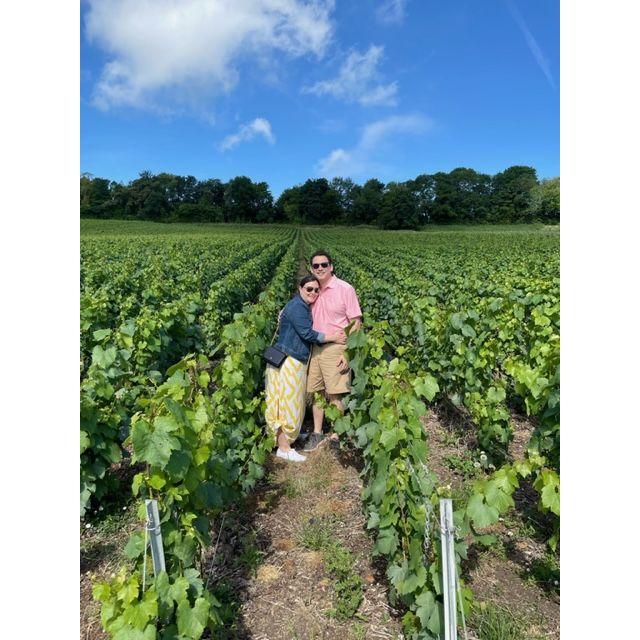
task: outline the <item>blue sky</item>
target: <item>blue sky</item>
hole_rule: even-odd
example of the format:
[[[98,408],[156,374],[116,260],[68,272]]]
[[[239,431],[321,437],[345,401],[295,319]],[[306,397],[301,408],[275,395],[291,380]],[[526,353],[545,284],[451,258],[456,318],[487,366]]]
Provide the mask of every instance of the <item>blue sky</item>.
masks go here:
[[[541,178],[559,175],[559,0],[448,0],[351,0],[86,0],[81,5],[81,171],[127,183],[144,170],[226,180],[240,174],[269,184],[276,198],[283,189],[313,177],[348,176],[361,183],[374,176],[386,182],[463,166],[492,174],[518,163],[536,167]]]

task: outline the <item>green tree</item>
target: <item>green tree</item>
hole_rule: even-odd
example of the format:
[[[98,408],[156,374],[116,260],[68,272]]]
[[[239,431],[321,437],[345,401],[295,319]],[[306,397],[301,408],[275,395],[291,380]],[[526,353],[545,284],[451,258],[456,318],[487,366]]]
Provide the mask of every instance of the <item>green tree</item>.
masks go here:
[[[491,210],[488,219],[492,222],[512,222],[525,221],[530,210],[531,191],[538,183],[536,169],[526,166],[513,166],[493,176],[492,183]]]
[[[390,182],[387,186],[383,195],[378,220],[379,226],[384,229],[417,229],[419,226],[419,216],[418,212],[417,199],[410,185],[403,183]]]
[[[254,196],[255,218],[255,222],[273,222],[275,218],[275,214],[273,204],[273,197],[266,182],[254,183]]]
[[[345,224],[350,224],[353,219],[353,212],[354,200],[361,188],[353,182],[351,178],[334,177],[331,181],[330,188],[334,190],[337,195],[337,201],[340,212],[336,221]]]
[[[452,223],[457,221],[457,217],[455,209],[456,199],[455,187],[454,182],[449,173],[442,172],[438,172],[433,175],[435,196],[431,204],[429,218],[433,223]]]
[[[247,176],[240,176],[232,179],[226,184],[224,194],[224,203],[225,221],[234,222],[265,222],[271,219],[273,212],[273,199],[266,182],[254,183]]]
[[[449,180],[453,190],[452,208],[458,222],[484,222],[490,210],[491,182],[491,176],[477,172],[469,168],[456,168],[449,173]]]
[[[560,178],[556,177],[549,179],[544,179],[539,184],[534,186],[531,191],[529,213],[528,218],[533,221],[537,220],[545,222],[557,222],[560,218]]]
[[[225,185],[220,179],[209,179],[208,180],[200,181],[196,183],[194,196],[196,202],[203,205],[214,206],[218,207],[222,209],[224,205],[224,199]]]
[[[407,186],[412,190],[417,202],[418,216],[421,225],[430,222],[433,214],[433,206],[436,196],[436,181],[433,175],[421,174],[413,180],[407,182]]]
[[[95,177],[86,173],[81,175],[80,184],[80,209],[82,217],[104,217],[105,210],[110,200],[110,184],[109,180]]]
[[[320,178],[315,180],[309,179],[300,187],[299,198],[299,209],[302,224],[328,224],[338,221],[340,217],[339,195],[335,190],[331,188],[326,178]]]
[[[358,190],[354,194],[354,198],[351,224],[374,224],[379,216],[385,185],[380,181],[376,179],[370,179]]]
[[[291,224],[302,224],[302,216],[300,208],[300,186],[295,186],[285,189],[281,194],[275,204],[275,215],[277,219],[283,220]]]
[[[255,213],[253,207],[254,193],[252,180],[245,176],[238,176],[229,181],[225,186],[224,197],[224,217],[226,222],[249,222],[253,221],[252,217]]]

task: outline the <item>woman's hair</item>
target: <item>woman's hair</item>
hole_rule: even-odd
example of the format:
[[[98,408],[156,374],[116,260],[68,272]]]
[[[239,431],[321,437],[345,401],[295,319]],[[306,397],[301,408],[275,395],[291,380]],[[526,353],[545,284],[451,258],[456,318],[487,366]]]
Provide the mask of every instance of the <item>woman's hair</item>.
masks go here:
[[[319,285],[319,281],[317,277],[313,275],[309,274],[309,275],[303,277],[299,282],[299,287],[303,287],[310,282],[314,281],[318,283]]]

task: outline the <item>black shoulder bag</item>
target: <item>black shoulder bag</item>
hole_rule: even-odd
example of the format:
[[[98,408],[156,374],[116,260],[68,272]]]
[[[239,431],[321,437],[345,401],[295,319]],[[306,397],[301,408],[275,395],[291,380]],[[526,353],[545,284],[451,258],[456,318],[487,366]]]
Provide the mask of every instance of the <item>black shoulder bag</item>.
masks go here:
[[[280,327],[280,320],[281,314],[279,314],[277,326],[270,345],[265,350],[263,354],[264,360],[269,364],[279,369],[288,355],[273,345],[273,343]]]

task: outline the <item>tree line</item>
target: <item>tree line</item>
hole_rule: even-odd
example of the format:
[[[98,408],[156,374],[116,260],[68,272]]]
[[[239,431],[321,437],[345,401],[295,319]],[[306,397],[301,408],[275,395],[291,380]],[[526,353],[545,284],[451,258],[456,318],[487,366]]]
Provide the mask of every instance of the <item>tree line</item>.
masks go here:
[[[303,184],[285,189],[275,202],[266,182],[254,182],[246,176],[238,176],[225,183],[218,179],[198,180],[192,176],[144,172],[126,185],[87,174],[80,177],[80,217],[148,220],[162,222],[240,222],[263,223],[374,225],[384,229],[416,229],[425,224],[476,223],[558,222],[560,215],[560,177],[539,181],[534,167],[513,166],[492,176],[467,168],[457,168],[447,173],[422,174],[409,181],[384,183],[374,178],[361,185],[346,177],[309,179]]]

